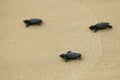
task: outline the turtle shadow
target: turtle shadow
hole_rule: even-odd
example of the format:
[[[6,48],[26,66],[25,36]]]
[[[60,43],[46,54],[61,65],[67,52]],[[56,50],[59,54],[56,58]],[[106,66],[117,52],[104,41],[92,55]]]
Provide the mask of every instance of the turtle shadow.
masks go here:
[[[88,30],[95,33],[99,32],[109,31],[109,30],[113,29],[113,27],[111,28],[101,29],[96,31],[96,32],[94,30],[90,30],[90,29]]]
[[[82,56],[81,58],[71,59],[70,59],[67,61],[64,62],[70,62],[79,61],[83,61],[84,59]]]

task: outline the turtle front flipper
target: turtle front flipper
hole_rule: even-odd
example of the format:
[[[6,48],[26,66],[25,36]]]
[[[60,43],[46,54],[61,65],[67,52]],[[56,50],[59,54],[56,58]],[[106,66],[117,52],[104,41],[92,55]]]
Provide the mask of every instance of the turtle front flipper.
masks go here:
[[[68,62],[70,60],[66,57],[68,56],[64,56],[65,63],[66,62]]]
[[[66,62],[70,61],[66,58],[65,61]]]
[[[95,33],[96,32],[99,30],[96,28],[93,29]]]
[[[31,25],[28,23],[26,23],[26,27],[29,27]]]

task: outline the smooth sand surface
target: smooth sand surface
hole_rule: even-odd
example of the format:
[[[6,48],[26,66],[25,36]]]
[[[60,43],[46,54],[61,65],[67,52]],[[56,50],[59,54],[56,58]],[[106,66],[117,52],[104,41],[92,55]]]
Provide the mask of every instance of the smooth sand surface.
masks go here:
[[[0,3],[0,80],[120,80],[120,23],[120,0],[1,0]],[[58,56],[70,50],[75,52],[79,52],[83,55],[81,60],[76,60],[65,62]],[[89,30],[89,26],[96,23],[102,21],[109,22],[113,27],[113,29],[102,30],[95,33]],[[23,22],[24,19],[28,19],[30,18],[40,18],[44,21],[43,25],[39,26],[33,26],[26,28]]]

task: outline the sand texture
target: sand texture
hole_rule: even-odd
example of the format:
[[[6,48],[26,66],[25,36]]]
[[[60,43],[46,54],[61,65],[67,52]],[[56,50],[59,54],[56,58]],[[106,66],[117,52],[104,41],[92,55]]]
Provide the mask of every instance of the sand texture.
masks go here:
[[[120,23],[120,0],[1,0],[0,3],[0,80],[120,80]],[[58,56],[70,50],[76,52],[80,52],[82,55],[82,60],[76,60],[70,61],[66,63]],[[113,29],[102,30],[95,33],[89,30],[89,26],[96,23],[102,21],[109,22],[113,27]],[[30,18],[39,18],[43,20],[43,25],[39,26],[33,26],[26,28],[23,22],[24,19],[28,19]]]

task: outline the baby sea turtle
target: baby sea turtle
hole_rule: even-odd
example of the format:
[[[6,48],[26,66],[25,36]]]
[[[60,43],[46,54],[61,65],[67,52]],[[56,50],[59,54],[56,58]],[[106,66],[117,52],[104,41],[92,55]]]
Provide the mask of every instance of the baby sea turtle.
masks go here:
[[[69,51],[65,54],[61,54],[60,57],[66,61],[64,62],[66,62],[72,59],[80,59],[81,58],[81,54],[79,53]]]
[[[109,28],[113,28],[112,27],[108,22],[102,22],[98,23],[89,27],[89,29],[93,30],[94,32],[98,32],[96,31]]]
[[[42,20],[40,19],[33,18],[31,19],[22,21],[26,24],[26,27],[29,27],[31,25],[38,25],[42,24]]]

